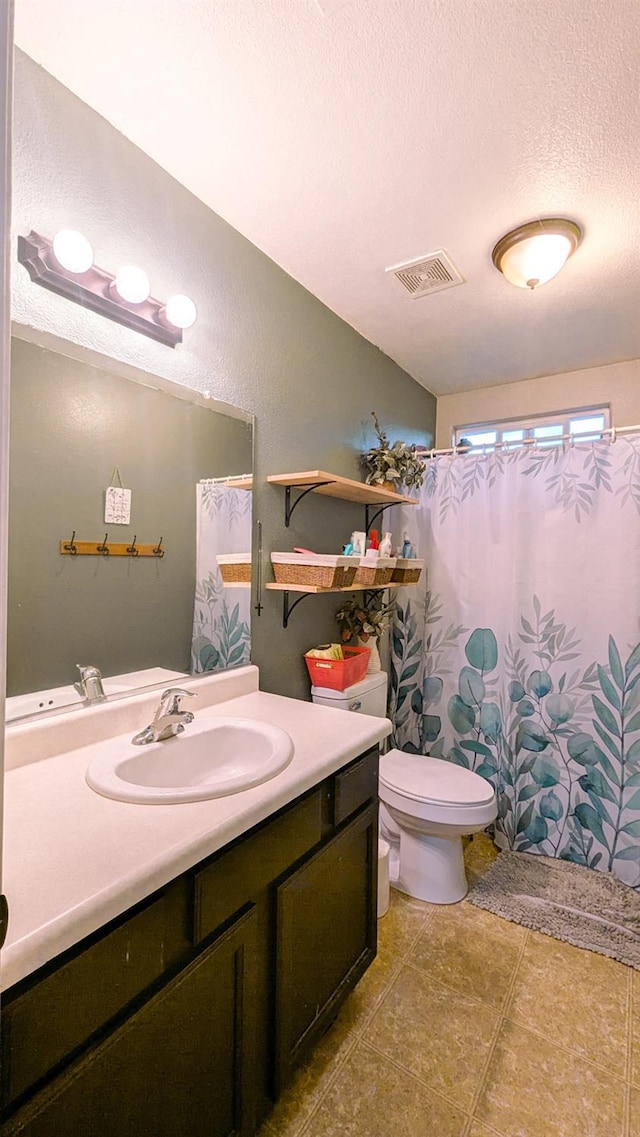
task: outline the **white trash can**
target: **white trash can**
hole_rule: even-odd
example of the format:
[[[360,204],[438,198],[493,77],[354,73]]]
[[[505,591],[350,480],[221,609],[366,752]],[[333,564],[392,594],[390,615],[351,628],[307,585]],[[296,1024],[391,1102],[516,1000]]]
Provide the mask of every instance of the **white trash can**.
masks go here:
[[[389,906],[389,893],[390,889],[389,880],[389,867],[390,845],[385,839],[379,837],[378,846],[378,880],[377,903],[377,914],[378,918],[384,916],[388,910]]]

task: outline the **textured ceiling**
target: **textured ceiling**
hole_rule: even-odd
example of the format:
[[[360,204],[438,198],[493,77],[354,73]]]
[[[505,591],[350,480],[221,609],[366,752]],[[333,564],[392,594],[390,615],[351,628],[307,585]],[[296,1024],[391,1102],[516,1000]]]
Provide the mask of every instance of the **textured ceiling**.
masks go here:
[[[324,302],[436,394],[640,356],[640,81],[640,2],[634,0],[296,0],[16,0],[16,43]],[[491,249],[501,233],[534,216],[566,214],[584,226],[584,242],[558,278],[533,293],[511,287],[491,265]],[[422,299],[411,299],[384,268],[444,248],[466,280],[465,285]]]

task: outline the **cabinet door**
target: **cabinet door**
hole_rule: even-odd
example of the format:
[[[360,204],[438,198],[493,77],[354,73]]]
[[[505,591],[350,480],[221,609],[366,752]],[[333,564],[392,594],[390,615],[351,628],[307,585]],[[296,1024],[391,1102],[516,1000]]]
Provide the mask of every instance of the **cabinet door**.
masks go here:
[[[277,953],[275,1090],[277,1095],[287,1080],[292,1067],[310,1048],[335,1015],[340,1004],[376,956],[377,807],[370,806],[343,829],[277,889]]]
[[[3,1126],[2,1137],[89,1137],[137,1137],[147,1133],[156,1137],[247,1137],[254,1132],[254,1099],[251,1085],[255,1027],[252,1021],[255,915],[252,909],[102,1043],[94,1048]]]

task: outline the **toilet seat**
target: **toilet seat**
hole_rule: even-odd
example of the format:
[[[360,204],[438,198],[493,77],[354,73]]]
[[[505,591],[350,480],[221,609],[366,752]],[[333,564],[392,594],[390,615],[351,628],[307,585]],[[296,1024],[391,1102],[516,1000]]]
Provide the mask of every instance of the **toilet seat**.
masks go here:
[[[488,781],[472,771],[443,759],[422,755],[412,755],[396,749],[381,757],[379,779],[381,791],[383,787],[396,797],[405,799],[408,810],[412,802],[458,810],[492,804],[495,798],[493,788]]]

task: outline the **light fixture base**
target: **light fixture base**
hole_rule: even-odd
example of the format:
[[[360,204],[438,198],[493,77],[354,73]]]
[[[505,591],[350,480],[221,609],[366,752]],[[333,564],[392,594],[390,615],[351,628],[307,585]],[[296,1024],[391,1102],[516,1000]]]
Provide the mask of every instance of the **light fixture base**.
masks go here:
[[[114,296],[110,287],[116,277],[93,264],[85,273],[70,275],[57,261],[54,254],[52,241],[31,230],[28,236],[18,236],[18,260],[27,270],[32,281],[108,318],[173,348],[183,340],[181,329],[166,326],[159,317],[164,305],[151,297],[134,306]]]

